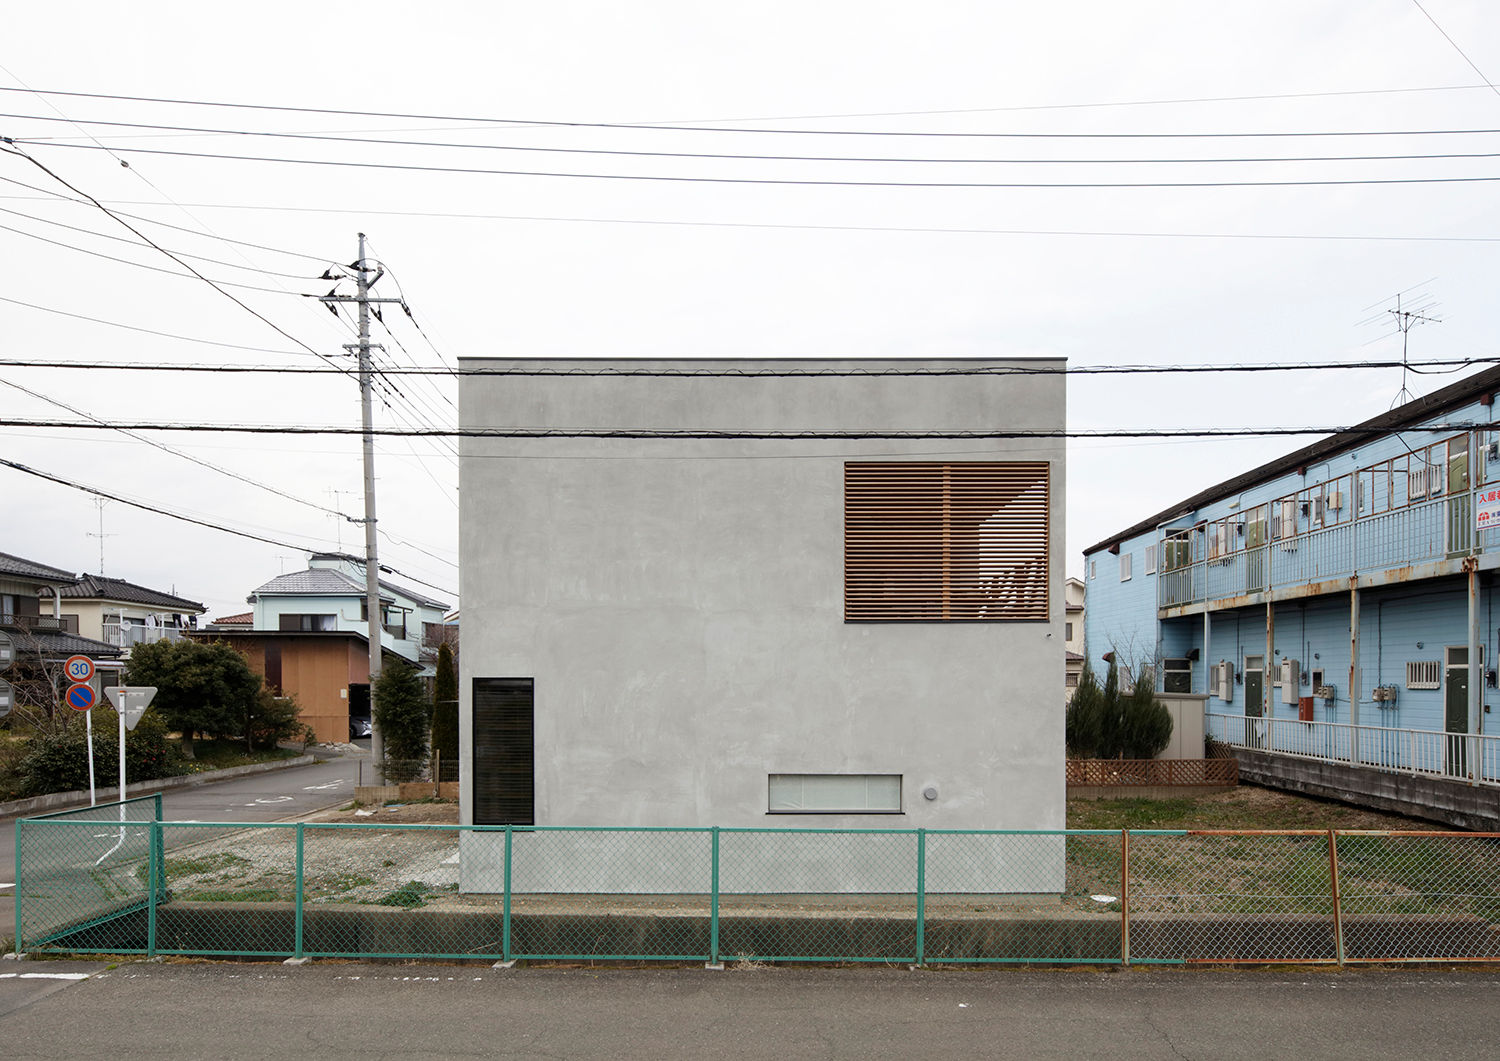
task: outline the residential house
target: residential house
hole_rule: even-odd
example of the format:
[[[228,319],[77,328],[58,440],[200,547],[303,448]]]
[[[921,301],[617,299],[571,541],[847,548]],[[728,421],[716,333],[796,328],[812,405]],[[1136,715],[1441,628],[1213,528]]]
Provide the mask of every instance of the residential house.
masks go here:
[[[1064,825],[1063,716],[1051,706],[1064,673],[1062,363],[1056,360],[472,360],[460,382],[460,426],[501,434],[465,438],[460,462],[464,649],[461,661],[462,822],[547,825],[1060,828]],[[1035,876],[992,880],[995,890],[1050,890],[1060,863],[1044,856],[1031,865]],[[479,888],[484,859],[464,858],[465,888]]]
[[[117,578],[85,574],[59,592],[65,603],[64,620],[69,629],[82,635],[114,645],[127,653],[136,644],[161,640],[177,640],[183,632],[196,628],[198,616],[207,610],[199,603]]]
[[[1467,378],[1209,487],[1125,528],[1087,549],[1087,653],[1098,669],[1110,655],[1123,664],[1153,667],[1158,690],[1206,695],[1209,733],[1236,745],[1319,760],[1487,781],[1500,779],[1500,739],[1490,737],[1498,644],[1494,571],[1500,564],[1500,431],[1493,412],[1500,367]]]
[[[257,587],[246,600],[253,605],[253,630],[368,633],[368,618],[364,562],[347,555],[312,553],[306,570],[283,574]],[[418,666],[422,660],[421,648],[426,624],[441,622],[448,605],[381,578],[378,584],[381,607],[382,647]]]
[[[344,741],[370,714],[368,627],[363,564],[352,558],[334,554],[312,554],[307,570],[277,576],[255,589],[248,597],[252,612],[217,620],[192,636],[225,641],[244,654],[255,671],[264,676],[268,684],[297,699],[303,721],[311,726],[319,742]],[[423,649],[425,624],[440,623],[448,605],[383,579],[379,583],[382,622],[381,643],[383,658],[431,668]]]
[[[1064,706],[1069,701],[1078,685],[1086,658],[1084,653],[1085,639],[1085,613],[1086,585],[1081,579],[1068,577],[1064,584],[1065,608],[1065,671]]]
[[[14,660],[4,679],[8,685],[17,686],[13,704],[29,699],[45,709],[66,683],[61,666],[70,655],[88,655],[101,666],[94,680],[96,692],[102,691],[106,673],[113,674],[119,667],[120,648],[79,634],[69,627],[62,612],[61,600],[67,588],[76,583],[74,573],[11,554],[0,552],[0,628],[11,640]]]

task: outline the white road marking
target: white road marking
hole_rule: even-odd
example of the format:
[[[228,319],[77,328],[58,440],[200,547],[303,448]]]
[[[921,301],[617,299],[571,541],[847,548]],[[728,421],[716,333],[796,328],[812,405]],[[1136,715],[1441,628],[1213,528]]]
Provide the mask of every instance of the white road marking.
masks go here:
[[[11,888],[15,887],[14,883],[10,882],[0,882],[0,889]]]
[[[0,973],[0,979],[45,979],[68,980],[81,980],[86,979],[93,974],[83,973]]]
[[[305,786],[303,791],[319,791],[339,788],[346,784],[346,779],[340,779],[327,783],[314,786]]]
[[[269,805],[291,801],[295,798],[289,795],[281,796],[266,798],[257,798],[255,801],[242,805],[248,807],[253,807],[261,805]]]

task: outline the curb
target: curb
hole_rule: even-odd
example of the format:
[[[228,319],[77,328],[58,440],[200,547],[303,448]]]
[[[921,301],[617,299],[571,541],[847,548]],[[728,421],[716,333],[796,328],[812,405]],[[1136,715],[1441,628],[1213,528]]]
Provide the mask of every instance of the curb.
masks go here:
[[[321,761],[317,756],[305,754],[294,758],[134,783],[126,786],[126,798],[157,793],[163,791],[311,764]],[[34,813],[89,805],[87,790],[50,794],[0,804],[0,819],[19,817]],[[118,785],[96,787],[96,800],[105,801],[106,797],[118,791]]]

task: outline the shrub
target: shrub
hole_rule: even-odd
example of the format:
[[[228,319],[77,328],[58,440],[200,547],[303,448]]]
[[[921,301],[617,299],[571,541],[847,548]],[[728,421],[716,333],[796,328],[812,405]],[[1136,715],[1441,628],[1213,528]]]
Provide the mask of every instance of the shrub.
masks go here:
[[[19,767],[20,790],[27,796],[88,789],[87,741],[81,727],[73,727],[68,732],[43,735],[34,738]],[[185,771],[181,754],[168,740],[165,724],[160,715],[148,710],[134,729],[126,734],[126,784],[178,775]],[[96,787],[113,787],[118,777],[118,724],[115,712],[103,706],[94,708],[93,733],[95,780]]]
[[[1103,721],[1104,693],[1090,664],[1086,662],[1067,708],[1065,718],[1065,738],[1067,754],[1075,758],[1094,758],[1098,756]]]
[[[300,706],[294,697],[283,695],[263,685],[257,696],[250,720],[248,742],[251,748],[273,748],[283,741],[288,741],[302,736],[307,728],[300,720]]]

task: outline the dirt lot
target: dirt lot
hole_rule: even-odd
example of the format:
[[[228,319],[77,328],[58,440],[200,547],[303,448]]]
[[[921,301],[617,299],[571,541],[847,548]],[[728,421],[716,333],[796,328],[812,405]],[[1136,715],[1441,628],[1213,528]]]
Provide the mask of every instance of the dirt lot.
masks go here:
[[[1073,829],[1320,829],[1417,831],[1448,830],[1432,823],[1250,785],[1241,785],[1233,791],[1204,796],[1159,800],[1133,799],[1069,799],[1066,826]]]

